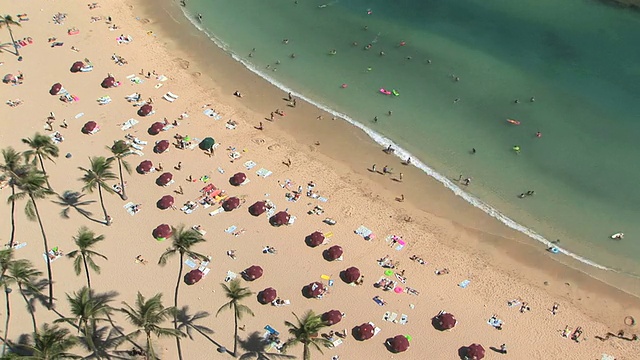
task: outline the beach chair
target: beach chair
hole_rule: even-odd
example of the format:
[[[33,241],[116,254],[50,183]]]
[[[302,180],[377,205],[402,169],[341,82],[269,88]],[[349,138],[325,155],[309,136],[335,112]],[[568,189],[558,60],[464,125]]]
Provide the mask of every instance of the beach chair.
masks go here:
[[[199,229],[197,225],[193,225],[195,226],[192,226],[192,229],[197,232],[201,235],[203,236],[206,235],[207,232],[206,231],[201,229],[201,228]]]
[[[287,224],[287,225],[291,225],[294,224],[294,223],[297,218],[298,217],[292,216],[290,216],[290,218]]]
[[[227,271],[226,277],[225,277],[224,281],[226,282],[230,282],[232,280],[237,278],[237,274],[231,271]]]
[[[197,267],[197,263],[190,257],[186,259],[184,263],[191,268],[194,269]]]
[[[269,325],[267,325],[263,328],[266,330],[271,334],[276,335],[274,336],[279,336],[279,332],[277,331],[272,327]]]
[[[373,322],[368,322],[368,324],[370,324],[373,328],[374,326],[374,336],[376,336],[381,330],[378,326],[377,328]]]
[[[163,99],[167,101],[172,103],[173,102],[178,99],[178,96],[175,95],[170,92],[167,92],[164,96],[163,94]]]
[[[371,236],[373,235],[372,231],[363,225],[362,225],[357,229],[356,228],[355,233],[361,236],[366,240],[370,240],[372,238]]]
[[[253,169],[257,164],[253,161],[251,159],[243,164],[246,169],[249,170]]]
[[[382,319],[383,317],[383,321],[389,321],[389,320],[391,313],[392,312],[388,311],[384,313]]]
[[[464,280],[458,284],[458,286],[464,289],[469,285],[471,281],[469,280]]]
[[[214,216],[221,213],[225,212],[224,208],[221,207],[209,213],[209,216]]]
[[[404,314],[402,314],[400,320],[399,319],[399,324],[404,325],[406,325],[408,321],[408,315]]]
[[[136,137],[137,138],[133,138],[135,139],[133,140],[135,144],[142,145],[146,145],[149,143],[146,141],[140,140],[140,139]]]
[[[203,276],[205,276],[209,273],[211,269],[205,266],[201,266],[198,268],[203,274]]]
[[[397,313],[393,312],[392,312],[389,317],[388,321],[391,322],[395,322],[398,315]]]
[[[331,338],[330,341],[332,345],[333,348],[337,347],[343,343],[343,340],[339,338]]]

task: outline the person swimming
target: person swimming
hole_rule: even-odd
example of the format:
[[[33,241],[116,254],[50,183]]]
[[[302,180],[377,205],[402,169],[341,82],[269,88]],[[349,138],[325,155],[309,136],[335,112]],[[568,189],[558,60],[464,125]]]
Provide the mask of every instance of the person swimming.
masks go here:
[[[335,55],[337,54],[337,50],[336,49],[332,49],[329,53],[331,55]]]
[[[202,22],[203,18],[202,14],[198,14],[198,18],[199,22]]]

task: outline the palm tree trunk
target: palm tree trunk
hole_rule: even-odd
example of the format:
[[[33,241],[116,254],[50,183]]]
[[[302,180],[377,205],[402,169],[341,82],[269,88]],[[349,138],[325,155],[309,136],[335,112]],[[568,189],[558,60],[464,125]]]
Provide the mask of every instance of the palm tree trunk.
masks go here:
[[[177,311],[178,308],[178,301],[179,289],[182,277],[184,258],[184,254],[180,253],[179,273],[175,289],[174,298],[174,306]],[[183,359],[181,351],[181,346],[180,337],[176,335],[176,342],[179,359],[181,360]],[[178,330],[177,313],[174,313],[174,329]]]
[[[237,357],[237,349],[238,331],[238,315],[237,306],[234,301],[234,340],[233,357]]]
[[[8,333],[10,318],[11,313],[10,300],[9,293],[9,289],[5,283],[4,289],[5,293],[6,307],[6,319],[5,323],[4,336],[8,338]],[[2,350],[2,355],[4,358],[4,356],[6,352],[6,343],[3,343]]]
[[[104,204],[102,189],[100,184],[98,184],[98,189],[101,206],[103,211],[105,220],[104,224],[108,226],[112,225],[111,224],[111,223],[109,220],[109,219],[106,208]]]
[[[7,24],[7,28],[9,32],[11,40],[15,50],[15,55],[18,56],[19,56],[19,51],[13,36],[12,30],[9,24]]]
[[[43,238],[43,242],[45,250],[45,255],[47,267],[48,282],[49,292],[49,300],[48,307],[50,310],[53,306],[53,289],[52,272],[51,263],[49,255],[49,250],[47,238],[39,212],[37,205],[33,196],[30,196],[31,201],[32,201],[41,232]]]
[[[117,158],[118,162],[119,171],[120,179],[121,194],[120,195],[122,200],[126,200],[129,198],[126,196],[124,182],[123,178],[122,165],[121,161],[123,161],[119,158]]]
[[[49,178],[48,177],[45,169],[43,160],[42,156],[38,154],[38,156],[40,164],[42,171],[45,176],[45,179],[49,190],[53,189],[52,188],[49,182]]]
[[[303,343],[303,360],[310,360],[310,354],[309,347],[307,343]]]
[[[152,356],[154,360],[155,360],[155,354],[152,346],[150,333],[148,332],[146,333],[147,337],[147,348],[145,354],[145,358],[146,360],[150,360]]]
[[[18,284],[20,292],[20,293],[27,306],[28,309],[32,320],[32,325],[34,329],[34,333],[37,332],[37,324],[35,316],[35,313],[32,305],[27,298],[25,294],[21,283]]]
[[[11,231],[10,238],[9,247],[12,248],[14,242],[16,225],[15,227],[15,202],[14,198],[15,194],[15,185],[13,179],[11,181],[11,192],[12,194],[10,198],[11,198]]]
[[[88,288],[91,289],[91,287],[89,271],[85,255],[83,253],[82,257],[84,265],[86,276],[87,280]]]

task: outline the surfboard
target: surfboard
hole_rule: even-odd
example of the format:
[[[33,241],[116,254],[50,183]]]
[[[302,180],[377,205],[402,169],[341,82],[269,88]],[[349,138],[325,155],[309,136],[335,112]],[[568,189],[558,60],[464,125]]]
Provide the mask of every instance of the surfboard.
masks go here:
[[[519,125],[521,124],[520,121],[515,120],[511,119],[507,119],[507,123],[508,122],[515,125]]]

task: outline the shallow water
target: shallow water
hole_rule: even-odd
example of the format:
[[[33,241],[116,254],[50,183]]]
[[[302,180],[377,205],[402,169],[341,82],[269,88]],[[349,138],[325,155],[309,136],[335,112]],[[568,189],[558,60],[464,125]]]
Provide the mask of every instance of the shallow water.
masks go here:
[[[562,247],[607,266],[637,275],[640,258],[640,237],[639,207],[640,197],[639,179],[640,93],[640,16],[635,12],[608,7],[597,2],[573,0],[561,2],[546,0],[531,1],[481,0],[453,1],[419,0],[374,1],[354,0],[323,1],[259,0],[189,0],[187,12],[204,15],[202,26],[251,66],[313,100],[345,114],[390,139],[447,178],[472,177],[469,188],[455,183],[502,213],[551,240],[560,238]],[[621,243],[608,239],[610,234],[623,230],[627,236]],[[401,96],[380,95],[379,88],[396,89]],[[520,200],[517,194],[534,189],[537,195]],[[506,122],[507,117],[521,121],[519,127]],[[519,155],[511,149],[515,145],[522,147]]]

